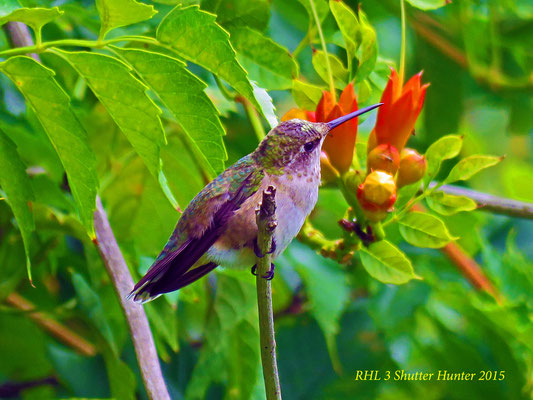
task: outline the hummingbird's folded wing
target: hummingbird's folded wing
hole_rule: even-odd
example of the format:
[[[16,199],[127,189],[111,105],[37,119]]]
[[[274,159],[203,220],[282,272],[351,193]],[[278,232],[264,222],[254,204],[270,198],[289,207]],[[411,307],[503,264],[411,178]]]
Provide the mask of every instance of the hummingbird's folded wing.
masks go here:
[[[172,246],[172,239],[145,275],[135,286],[128,298],[141,303],[151,300],[164,293],[176,290],[198,279],[216,267],[210,263],[196,268],[188,273],[189,269],[204,255],[226,229],[229,218],[237,211],[247,198],[257,191],[257,174],[251,172],[241,181],[237,190],[231,196],[227,191],[223,194],[226,198],[213,215],[209,225],[199,236],[190,235],[178,246]],[[185,213],[182,218],[186,217]]]

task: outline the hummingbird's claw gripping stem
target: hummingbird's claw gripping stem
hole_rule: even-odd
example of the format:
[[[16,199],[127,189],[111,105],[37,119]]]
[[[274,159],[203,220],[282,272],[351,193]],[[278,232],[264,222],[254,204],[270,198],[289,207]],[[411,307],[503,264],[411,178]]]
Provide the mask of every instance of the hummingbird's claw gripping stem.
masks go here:
[[[271,263],[271,267],[267,274],[263,276],[263,278],[268,280],[272,280],[275,274],[275,267],[274,263]],[[257,264],[255,264],[251,269],[251,273],[255,276],[257,276],[256,268],[257,270]]]
[[[257,241],[257,236],[254,240],[254,246],[253,244],[254,250],[254,252],[257,258],[262,258],[266,255],[264,253],[263,255],[261,251],[259,248]],[[276,243],[274,238],[272,238],[271,248],[270,249],[266,254],[271,254],[275,252],[276,248]]]

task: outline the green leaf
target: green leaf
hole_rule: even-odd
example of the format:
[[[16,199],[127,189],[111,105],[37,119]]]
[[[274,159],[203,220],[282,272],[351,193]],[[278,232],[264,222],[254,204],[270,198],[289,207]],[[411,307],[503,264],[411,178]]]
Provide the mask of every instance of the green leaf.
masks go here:
[[[8,15],[15,10],[21,7],[17,0],[0,0],[0,17],[3,17]]]
[[[139,75],[157,95],[163,103],[172,113],[190,140],[201,160],[203,165],[208,168],[211,176],[215,176],[224,170],[224,161],[228,159],[222,138],[225,133],[224,129],[219,119],[217,110],[204,90],[208,86],[188,70],[183,62],[169,56],[137,49],[124,49],[113,47],[113,51],[119,54]]]
[[[136,380],[133,372],[126,363],[114,354],[110,346],[104,346],[102,353],[106,367],[112,397],[116,399],[131,400],[136,399]]]
[[[329,3],[330,9],[335,19],[344,39],[345,45],[346,45],[347,55],[349,59],[353,59],[355,57],[355,53],[361,41],[357,39],[361,37],[359,22],[356,15],[351,8],[342,1],[330,0]]]
[[[468,197],[448,194],[441,191],[436,191],[426,198],[427,203],[431,209],[443,215],[449,216],[462,211],[471,211],[476,209],[477,205],[475,201]]]
[[[69,185],[77,205],[81,220],[91,237],[94,237],[93,218],[93,212],[95,208],[95,200],[98,184],[95,169],[95,158],[87,143],[87,134],[70,107],[70,99],[53,78],[54,73],[31,58],[17,55],[0,64],[0,70],[10,78],[25,97],[27,104],[31,106],[57,152],[68,177]]]
[[[328,53],[328,57],[330,62],[331,70],[335,83],[335,87],[338,89],[344,89],[347,83],[348,77],[348,70],[344,66],[342,62],[339,58],[332,54]],[[329,77],[326,65],[326,58],[325,54],[322,50],[318,50],[313,53],[312,59],[312,63],[315,70],[325,83],[329,83]]]
[[[417,194],[420,189],[420,182],[416,182],[402,187],[397,191],[397,199],[394,205],[396,210],[400,210]]]
[[[95,53],[58,51],[56,52],[67,60],[85,80],[95,95],[105,107],[115,122],[128,139],[136,151],[145,163],[149,171],[157,178],[160,170],[160,146],[165,140],[165,134],[159,116],[161,111],[146,94],[147,87],[130,73],[130,68],[122,62],[110,56]]]
[[[463,142],[463,137],[456,135],[448,135],[443,137],[442,137],[430,145],[426,152],[425,156],[427,161],[427,171],[426,176],[428,180],[435,177],[440,168],[442,161],[456,157],[460,153]]]
[[[237,27],[233,28],[229,28],[230,40],[239,55],[239,59],[245,58],[259,67],[255,69],[248,69],[249,77],[255,80],[263,87],[274,90],[281,90],[290,88],[292,83],[291,80],[298,75],[298,67],[288,50],[261,33],[248,27]]]
[[[100,333],[106,340],[115,356],[119,354],[119,350],[117,346],[115,335],[106,315],[103,305],[99,296],[91,287],[85,279],[80,273],[74,272],[72,274],[72,283],[81,306],[86,312],[88,317],[93,323]]]
[[[316,10],[319,21],[322,23],[327,16],[329,11],[328,3],[324,0],[297,0],[302,4],[306,10],[308,14],[311,27],[315,25],[315,21],[311,5],[312,1]]]
[[[26,172],[26,168],[19,156],[15,144],[0,130],[0,185],[1,189],[5,194],[7,201],[13,212],[22,236],[26,257],[26,262],[28,277],[31,283],[32,278],[31,274],[30,251],[31,233],[35,228],[33,215],[29,207],[30,201],[34,200],[34,196],[30,180]]]
[[[204,0],[202,3],[202,9],[217,15],[217,23],[226,27],[233,26],[243,27],[247,26],[263,32],[267,27],[270,16],[270,9],[268,0]]]
[[[249,100],[262,112],[263,111],[254,96],[252,86],[248,79],[246,72],[237,61],[235,52],[229,41],[229,34],[215,22],[215,16],[199,9],[196,5],[185,7],[178,5],[164,18],[157,30],[157,39],[161,42],[169,45],[176,50],[180,56],[203,67],[226,81],[241,94]]]
[[[308,83],[297,80],[293,80],[292,85],[292,94],[295,101],[299,108],[307,110],[315,110],[317,105],[321,99],[322,95],[324,89],[318,86],[313,85]]]
[[[96,6],[100,17],[101,23],[99,38],[104,39],[107,33],[113,29],[124,26],[130,25],[152,18],[153,15],[157,13],[153,6],[144,4],[134,0],[96,0]]]
[[[64,13],[57,6],[52,8],[19,8],[0,18],[0,26],[11,21],[16,21],[24,23],[32,27],[36,34],[40,35],[40,31],[42,27]]]
[[[414,272],[410,260],[406,257],[404,253],[391,243],[387,241],[383,240],[371,244],[368,248],[361,248],[360,254],[362,263],[367,272],[374,278],[384,283],[391,284],[402,284],[414,279],[420,279]]]
[[[361,82],[367,78],[374,69],[376,64],[378,51],[377,40],[377,36],[375,31],[371,24],[368,21],[365,13],[361,9],[358,12],[361,34],[362,38],[358,56],[359,62],[355,79],[356,82]]]
[[[272,99],[265,89],[258,86],[252,81],[252,85],[254,90],[254,95],[261,107],[264,115],[269,124],[271,129],[275,128],[279,123],[277,117],[275,113],[275,107]]]
[[[406,1],[414,7],[415,7],[419,9],[426,10],[432,10],[440,8],[444,6],[450,2],[447,0],[408,0]]]
[[[490,156],[486,155],[475,155],[467,157],[461,160],[453,167],[448,176],[445,180],[445,183],[450,183],[462,180],[468,180],[474,175],[482,170],[495,165],[502,161],[503,157]]]
[[[410,212],[399,221],[399,229],[402,236],[407,242],[414,246],[428,248],[441,248],[454,239],[449,233],[443,221],[439,218],[430,214],[419,212]]]

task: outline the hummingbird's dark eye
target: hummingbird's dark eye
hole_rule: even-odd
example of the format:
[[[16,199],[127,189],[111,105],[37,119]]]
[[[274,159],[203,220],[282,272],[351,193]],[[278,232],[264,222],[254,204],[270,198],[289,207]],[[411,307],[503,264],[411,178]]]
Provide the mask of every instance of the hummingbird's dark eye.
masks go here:
[[[320,141],[320,139],[315,139],[315,140],[308,142],[304,144],[304,149],[306,152],[310,152],[314,150],[319,143]]]

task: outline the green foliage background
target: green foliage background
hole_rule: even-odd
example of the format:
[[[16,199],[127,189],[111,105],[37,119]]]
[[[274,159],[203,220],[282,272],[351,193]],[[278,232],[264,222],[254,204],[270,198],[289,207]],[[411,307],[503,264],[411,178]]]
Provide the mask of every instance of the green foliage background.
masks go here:
[[[127,399],[146,398],[127,326],[100,257],[91,242],[94,196],[98,190],[134,278],[144,273],[167,240],[182,210],[208,180],[254,148],[258,142],[241,104],[251,102],[263,116],[266,130],[292,106],[313,110],[329,80],[309,2],[302,0],[204,0],[198,9],[191,0],[178,7],[175,1],[77,0],[0,0],[0,21],[19,20],[37,29],[36,42],[57,40],[72,40],[72,45],[39,53],[43,66],[27,57],[5,57],[0,66],[0,190],[0,300],[15,292],[95,345],[98,355],[84,357],[40,329],[26,314],[3,302],[0,311],[0,390],[10,383],[27,383],[52,376],[52,383],[14,390],[11,397],[29,399],[90,397]],[[384,284],[370,276],[360,262],[371,253],[365,251],[342,267],[296,240],[280,259],[273,284],[280,374],[283,394],[286,399],[527,399],[533,394],[533,255],[531,222],[477,211],[445,216],[450,233],[481,265],[502,296],[501,305],[474,289],[439,250],[411,247],[407,224],[390,226],[386,236],[411,258],[415,273],[423,278],[398,286]],[[533,128],[533,6],[530,1],[468,1],[410,0],[407,6],[407,76],[424,69],[423,81],[432,83],[411,146],[423,152],[441,136],[452,134],[464,136],[462,156],[482,153],[507,154],[506,161],[477,175],[469,184],[477,190],[533,202],[531,139]],[[171,395],[175,399],[261,399],[265,397],[260,369],[254,278],[248,272],[221,270],[212,276],[145,306]],[[392,66],[400,59],[401,32],[398,1],[346,1],[351,10],[358,10],[358,28],[335,22],[347,18],[337,2],[314,1],[327,44],[336,87],[342,89],[349,80],[355,80],[360,105],[378,102]],[[438,382],[355,381],[355,370],[455,372],[505,371],[504,381]],[[347,206],[338,190],[323,188],[311,222],[331,240],[343,234],[334,221],[342,218]],[[212,74],[238,92],[241,103],[225,98]],[[364,142],[373,125],[373,116],[361,124],[358,141]],[[454,164],[445,160],[437,177],[444,180]],[[441,200],[429,199],[428,206],[445,215]],[[30,287],[24,267],[30,263],[35,288]],[[0,35],[1,51],[11,47],[4,33]],[[60,7],[52,10],[16,10],[20,7]],[[78,39],[93,41],[92,49],[81,48]],[[107,40],[109,47],[97,48],[97,39]],[[310,30],[311,46],[304,44]]]

